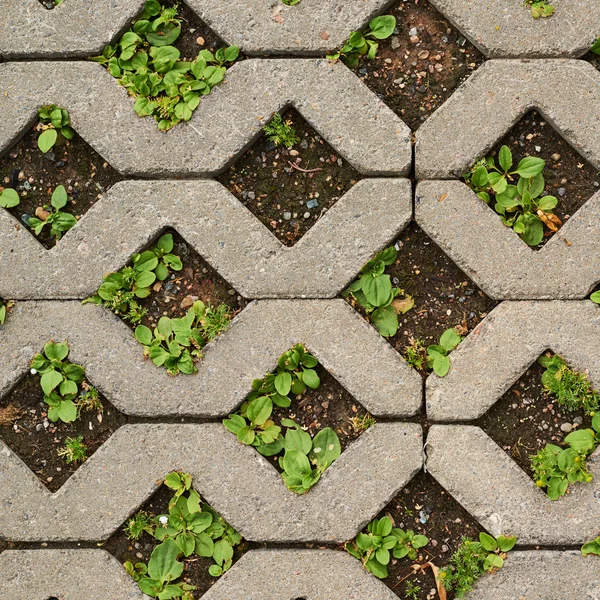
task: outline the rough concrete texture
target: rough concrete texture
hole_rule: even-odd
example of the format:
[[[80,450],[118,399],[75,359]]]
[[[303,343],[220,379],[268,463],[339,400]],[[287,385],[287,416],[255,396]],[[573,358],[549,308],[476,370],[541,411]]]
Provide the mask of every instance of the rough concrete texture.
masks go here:
[[[276,542],[343,542],[350,539],[393,498],[422,467],[422,431],[419,424],[379,423],[364,432],[325,472],[315,487],[307,494],[300,496],[287,489],[275,467],[252,447],[243,445],[219,423],[203,424],[147,424],[123,426],[97,451],[92,455],[56,493],[50,493],[33,473],[4,443],[0,441],[0,506],[4,507],[0,527],[0,538],[16,541],[96,541],[106,539],[155,492],[161,479],[174,469],[192,474],[195,488],[222,516],[248,540]],[[364,465],[377,465],[369,470]]]
[[[501,300],[540,299],[581,299],[587,296],[600,278],[600,191],[587,201],[541,249],[535,250],[522,241],[518,235],[502,223],[498,214],[488,206],[463,182],[441,180],[421,182],[417,187],[415,203],[415,218],[418,224],[437,245],[490,297]]]
[[[426,403],[428,419],[436,421],[465,421],[479,418],[502,396],[539,357],[542,353],[549,349],[563,357],[574,370],[588,373],[592,383],[598,388],[600,384],[600,363],[597,358],[600,354],[600,307],[590,301],[564,302],[531,301],[527,302],[502,302],[483,320],[451,354],[451,369],[447,376],[440,378],[433,374],[428,377],[426,387]]]
[[[397,600],[397,596],[384,584],[366,572],[359,561],[345,552],[326,550],[255,550],[247,553],[203,596],[203,600],[287,600],[301,598],[315,600]]]
[[[75,0],[48,10],[37,0],[3,0],[0,4],[0,56],[4,59],[31,58],[64,58],[76,56],[84,57],[100,54],[107,43],[117,36],[142,9],[145,0]]]
[[[285,246],[241,203],[216,181],[124,181],[113,186],[51,250],[47,250],[8,211],[0,210],[0,297],[15,299],[43,299],[84,298],[94,294],[107,273],[116,271],[128,262],[132,254],[146,248],[165,227],[174,227],[199,254],[212,266],[245,298],[280,297],[331,297],[337,295],[375,253],[399,235],[412,217],[411,183],[405,179],[371,179],[358,182],[292,247]]]
[[[137,585],[115,558],[104,550],[96,549],[62,550],[48,549],[39,550],[9,550],[0,554],[0,597],[4,600],[48,600],[51,596],[63,600],[129,600],[143,600],[147,598],[140,590]]]
[[[501,534],[517,536],[519,545],[542,545],[547,546],[580,545],[595,538],[598,534],[598,523],[600,519],[600,449],[596,450],[587,461],[590,472],[595,479],[590,483],[572,484],[567,495],[555,501],[550,500],[528,475],[485,433],[478,427],[459,425],[435,425],[430,428],[427,438],[427,471],[490,533],[496,537]]]
[[[593,557],[582,557],[579,551],[515,551],[510,553],[502,569],[490,576],[484,575],[467,596],[468,600],[596,600],[600,597],[600,562]]]
[[[600,31],[600,16],[596,0],[554,0],[550,3],[556,8],[555,14],[550,18],[533,19],[529,9],[521,0],[430,0],[431,4],[441,12],[474,44],[489,58],[538,57],[577,57],[586,53],[595,41]]]
[[[246,60],[235,64],[228,71],[225,82],[217,86],[205,97],[189,122],[177,126],[166,133],[160,132],[153,117],[139,118],[133,109],[134,100],[100,64],[88,62],[15,62],[0,64],[0,154],[18,140],[36,119],[38,106],[53,103],[68,109],[74,130],[116,169],[122,173],[141,176],[181,175],[206,176],[221,172],[254,142],[274,113],[290,105],[297,109],[322,137],[360,172],[366,175],[405,175],[411,167],[411,136],[409,128],[343,64],[320,59],[281,59],[277,60]],[[369,140],[377,140],[366,150],[365,143]]]
[[[267,54],[324,55],[341,46],[346,42],[352,31],[359,29],[372,17],[384,12],[390,0],[305,0],[293,6],[267,0],[243,0],[232,3],[221,0],[186,0],[187,4],[227,43],[238,45],[246,54]]]
[[[600,112],[600,74],[589,62],[557,59],[553,60],[494,60],[484,63],[416,132],[416,174],[419,179],[449,179],[461,177],[477,160],[485,155],[514,125],[522,115],[536,108],[548,123],[552,126],[590,163],[600,169],[600,120],[596,117]]]
[[[130,328],[116,316],[102,307],[76,302],[18,302],[0,332],[0,343],[3,359],[0,363],[0,398],[4,395],[28,372],[31,359],[49,340],[68,341],[70,348],[69,360],[86,367],[86,375],[114,406],[126,414],[145,416],[225,416],[239,405],[251,390],[252,381],[275,369],[278,357],[297,343],[303,343],[354,398],[375,415],[402,417],[417,414],[421,405],[421,378],[383,338],[342,299],[306,301],[254,301],[234,319],[229,329],[205,347],[198,374],[172,377],[143,356],[143,347],[136,341]]]

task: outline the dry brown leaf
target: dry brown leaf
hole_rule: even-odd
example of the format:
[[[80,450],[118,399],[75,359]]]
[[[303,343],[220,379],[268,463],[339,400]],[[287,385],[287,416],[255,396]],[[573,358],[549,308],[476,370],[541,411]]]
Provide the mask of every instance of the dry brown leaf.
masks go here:
[[[7,407],[0,408],[0,425],[7,426],[11,425],[24,413],[21,409],[12,405],[5,406]]]
[[[439,202],[443,202],[449,195],[450,194],[445,193],[441,195],[439,199]]]
[[[562,223],[556,215],[543,213],[545,212],[538,208],[537,214],[541,221],[553,232],[557,232]]]
[[[404,299],[399,299],[397,298],[393,300],[391,304],[396,314],[404,314],[413,308],[415,303],[413,298],[407,295]]]
[[[446,590],[441,580],[439,580],[439,568],[431,562],[427,562],[422,565],[423,570],[428,567],[432,570],[436,583],[438,593],[440,600],[447,600],[447,595]]]

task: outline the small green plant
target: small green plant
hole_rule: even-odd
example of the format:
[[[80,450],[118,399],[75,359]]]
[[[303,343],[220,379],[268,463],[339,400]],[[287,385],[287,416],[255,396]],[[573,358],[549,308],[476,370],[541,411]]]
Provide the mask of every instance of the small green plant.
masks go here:
[[[559,204],[555,196],[542,196],[545,186],[543,174],[545,160],[535,157],[527,157],[522,159],[514,171],[512,153],[507,146],[502,146],[498,157],[499,167],[491,156],[478,162],[464,177],[465,182],[477,193],[478,197],[488,204],[494,200],[494,208],[505,225],[512,228],[528,246],[537,246],[544,238],[544,224],[555,233],[562,223],[551,211]],[[509,183],[515,180],[514,175],[519,177],[516,185]]]
[[[600,536],[593,540],[584,544],[581,549],[582,556],[586,556],[590,554],[600,555]]]
[[[411,530],[405,531],[399,528],[394,528],[392,520],[387,516],[380,519],[375,519],[368,524],[366,533],[359,533],[354,542],[346,543],[345,548],[351,555],[359,559],[367,570],[382,580],[388,576],[387,566],[392,556],[397,559],[407,557],[412,560],[416,559],[418,549],[427,545],[429,540],[425,535],[416,534]]]
[[[200,102],[201,97],[210,93],[213,87],[222,81],[226,72],[225,64],[232,63],[239,57],[239,47],[233,46],[218,49],[215,54],[206,49],[201,50],[195,61],[181,60],[179,50],[172,45],[178,39],[181,32],[181,21],[178,17],[177,7],[164,7],[156,0],[146,0],[142,15],[133,24],[132,28],[123,35],[117,44],[106,46],[101,56],[91,59],[105,66],[135,100],[134,108],[139,117],[154,116],[160,130],[165,131],[182,121],[189,121]]]
[[[75,133],[70,124],[70,118],[67,110],[56,105],[47,105],[39,108],[38,113],[42,131],[37,142],[39,148],[44,154],[51,150],[58,140],[60,136],[68,140],[73,139]]]
[[[129,540],[136,541],[142,537],[143,533],[147,533],[148,535],[153,536],[155,527],[156,526],[154,517],[145,511],[140,511],[129,519],[123,529],[126,536]]]
[[[551,17],[555,13],[555,8],[550,4],[549,0],[524,0],[524,4],[530,7],[531,14],[534,19]]]
[[[366,413],[362,418],[357,416],[351,418],[350,421],[355,431],[361,433],[367,430],[376,424],[376,420],[370,413]]]
[[[64,458],[68,464],[79,462],[84,462],[87,458],[87,447],[83,442],[83,436],[78,436],[76,437],[67,437],[65,440],[65,446],[57,451],[58,455]]]
[[[600,39],[599,37],[591,48],[590,51],[596,54],[600,54]]]
[[[290,150],[295,144],[299,143],[300,139],[297,135],[296,131],[292,126],[292,121],[288,119],[289,120],[284,121],[280,113],[275,113],[270,123],[264,126],[264,130],[269,140],[277,146],[283,145]]]
[[[450,357],[447,355],[459,345],[463,338],[457,333],[455,329],[448,329],[441,335],[439,345],[428,345],[426,363],[427,368],[432,369],[437,376],[443,377],[449,372],[450,366]]]
[[[397,250],[392,246],[381,251],[371,260],[364,265],[360,272],[358,279],[351,283],[341,294],[345,297],[351,296],[370,316],[371,322],[383,337],[389,337],[395,335],[399,326],[398,315],[408,312],[414,305],[413,299],[409,296],[404,294],[403,290],[392,286],[390,276],[384,273],[386,267],[395,263],[397,256]],[[394,300],[400,295],[404,295],[403,300]]]
[[[588,414],[597,411],[600,405],[600,394],[593,389],[591,383],[586,375],[570,369],[565,361],[558,354],[551,357],[543,355],[537,360],[546,370],[542,376],[542,383],[547,391],[555,398],[557,402],[572,412],[581,409],[585,410]]]
[[[588,483],[592,481],[592,475],[587,471],[586,459],[595,449],[600,442],[600,413],[596,413],[592,420],[592,429],[584,429],[571,432],[565,437],[564,442],[568,447],[564,449],[552,444],[548,444],[541,450],[530,458],[536,484],[541,488],[546,488],[547,495],[552,500],[556,500],[565,494],[570,484],[577,482],[583,482]]]
[[[468,538],[463,538],[461,544],[450,559],[450,565],[440,571],[439,578],[446,590],[454,592],[457,598],[463,598],[485,571],[494,572],[503,566],[506,555],[515,545],[518,538],[501,536],[495,538],[481,531],[479,535],[479,543]]]
[[[72,214],[60,211],[66,206],[68,200],[68,196],[64,186],[60,185],[55,188],[51,198],[51,205],[45,205],[44,210],[38,213],[42,218],[31,217],[27,223],[33,230],[36,235],[40,234],[46,225],[50,225],[50,235],[56,239],[57,241],[61,239],[62,235],[76,225],[77,220]]]
[[[50,407],[48,414],[49,420],[53,422],[61,421],[67,423],[74,421],[78,415],[77,407],[73,400],[78,396],[79,386],[84,380],[85,370],[83,366],[66,362],[69,351],[68,342],[56,343],[50,341],[45,345],[43,354],[39,353],[34,356],[31,363],[32,374],[41,374],[40,384],[44,393],[44,400]]]
[[[99,396],[98,390],[93,386],[84,381],[81,385],[83,391],[80,394],[76,403],[79,413],[83,410],[87,412],[95,411],[99,413],[103,413],[103,406]]]
[[[424,341],[420,339],[409,338],[410,345],[406,347],[403,355],[408,364],[412,367],[418,370],[422,369],[426,363],[426,350]]]
[[[152,330],[144,325],[138,325],[135,331],[135,336],[138,342],[144,346],[144,355],[150,358],[155,365],[165,367],[170,375],[175,376],[180,373],[193,374],[198,371],[194,363],[202,358],[202,348],[221,331],[228,327],[230,316],[229,308],[225,305],[221,305],[215,310],[198,300],[193,304],[184,318],[173,318],[163,317],[159,319],[157,326]],[[215,319],[213,312],[219,313]]]
[[[175,581],[183,574],[183,563],[179,562],[182,557],[188,558],[193,555],[212,558],[215,563],[208,568],[210,575],[217,577],[226,572],[232,565],[234,547],[241,543],[242,537],[226,521],[207,504],[202,502],[200,496],[192,487],[192,478],[189,474],[174,472],[165,477],[165,485],[175,492],[168,508],[168,514],[159,515],[153,519],[146,513],[140,513],[128,521],[126,532],[130,539],[139,539],[144,531],[161,542],[153,551],[148,564],[127,562],[123,565],[127,571],[138,584],[142,592],[159,599],[178,598],[193,600],[191,592],[196,587]]]
[[[12,208],[20,204],[20,199],[19,195],[17,191],[11,188],[3,188],[0,192],[0,207],[7,208]]]
[[[14,303],[13,301],[4,302],[0,299],[0,326],[5,324],[6,319],[7,315],[11,310]]]
[[[419,595],[421,591],[421,587],[418,585],[412,583],[408,583],[405,592],[404,592],[406,600],[419,600]]]
[[[380,40],[389,38],[393,33],[396,26],[396,20],[394,16],[388,15],[374,17],[369,23],[368,29],[363,33],[356,31],[352,32],[346,44],[339,50],[326,56],[328,60],[336,60],[341,59],[347,66],[351,68],[357,65],[361,57],[366,55],[369,59],[373,59],[377,56],[378,44],[375,40]]]
[[[600,304],[600,290],[597,290],[591,294],[590,299],[593,302],[597,304]]]
[[[293,6],[298,4],[302,1],[300,0],[281,0],[283,3],[289,6]]]
[[[140,254],[133,254],[130,266],[123,267],[118,273],[111,273],[104,277],[104,281],[95,295],[83,301],[102,305],[129,322],[134,325],[140,323],[146,313],[145,309],[137,302],[137,298],[144,298],[150,295],[152,285],[157,281],[164,281],[172,271],[179,271],[184,267],[179,257],[172,253],[173,247],[173,238],[171,234],[161,236],[154,247]]]

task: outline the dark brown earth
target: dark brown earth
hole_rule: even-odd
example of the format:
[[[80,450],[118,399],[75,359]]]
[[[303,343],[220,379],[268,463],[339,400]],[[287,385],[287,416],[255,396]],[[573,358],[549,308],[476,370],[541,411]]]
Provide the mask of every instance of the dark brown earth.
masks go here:
[[[70,213],[79,218],[113,185],[124,178],[114,169],[77,134],[71,142],[60,136],[55,146],[44,156],[36,144],[40,133],[35,126],[25,134],[23,138],[0,158],[0,186],[15,189],[21,197],[21,203],[16,207],[7,210],[18,220],[21,227],[25,226],[24,214],[34,218],[36,209],[50,204],[51,196],[56,186],[63,185],[67,190],[69,201],[62,211]],[[50,226],[46,226],[37,238],[46,248],[52,248],[57,241],[49,236]]]
[[[282,146],[277,146],[264,135],[226,171],[217,178],[232,193],[271,231],[285,244],[290,246],[297,242],[324,213],[360,179],[360,174],[345,160],[293,109],[289,109],[282,113],[283,121],[290,120],[301,141],[290,150]],[[311,202],[318,204],[312,207]]]
[[[562,446],[567,433],[560,430],[561,425],[579,423],[578,428],[591,427],[591,418],[582,410],[572,412],[559,405],[544,389],[541,380],[545,368],[535,362],[486,414],[475,423],[480,427],[500,446],[505,450],[526,473],[533,476],[529,457],[549,443]]]
[[[102,412],[82,410],[80,419],[68,424],[62,422],[52,423],[47,420],[48,405],[45,403],[39,375],[26,375],[9,394],[0,400],[0,437],[29,467],[48,488],[52,492],[57,491],[81,464],[79,463],[68,464],[63,457],[58,456],[57,451],[64,446],[65,438],[81,436],[88,449],[88,458],[122,425],[127,422],[127,418],[117,410],[104,398],[100,396],[103,408]]]
[[[411,310],[399,317],[400,325],[397,334],[387,339],[394,348],[406,357],[407,347],[420,348],[421,357],[425,356],[425,346],[432,344],[437,344],[441,335],[446,329],[457,327],[462,336],[472,330],[494,307],[497,303],[486,296],[443,252],[413,221],[404,231],[395,243],[398,249],[398,260],[392,265],[387,267],[385,272],[390,275],[393,285],[403,289],[405,293],[413,297],[415,304]],[[350,300],[356,310],[365,316],[364,310],[356,303]],[[424,374],[424,365],[420,372]]]
[[[194,301],[199,299],[205,303],[215,307],[222,303],[228,305],[231,310],[232,317],[243,309],[248,303],[173,229],[167,229],[156,238],[167,233],[173,234],[174,247],[172,252],[180,257],[184,268],[180,271],[173,271],[165,281],[156,283],[153,292],[146,298],[138,301],[148,312],[142,323],[149,327],[154,327],[161,316],[180,317],[185,315]],[[148,246],[153,247],[155,242]]]
[[[564,223],[588,200],[600,189],[600,176],[597,170],[588,162],[548,123],[535,111],[531,111],[522,117],[504,138],[500,140],[489,154],[497,159],[501,147],[506,144],[512,151],[514,168],[523,157],[535,156],[546,160],[546,166],[543,173],[546,184],[544,193],[556,197],[559,202],[554,212]],[[546,228],[543,244],[555,234]]]
[[[401,117],[404,122],[414,131],[427,119],[484,60],[484,56],[426,0],[400,0],[384,13],[394,15],[397,21],[396,33],[386,40],[381,40],[376,58],[372,60],[362,59],[354,69],[364,83]]]

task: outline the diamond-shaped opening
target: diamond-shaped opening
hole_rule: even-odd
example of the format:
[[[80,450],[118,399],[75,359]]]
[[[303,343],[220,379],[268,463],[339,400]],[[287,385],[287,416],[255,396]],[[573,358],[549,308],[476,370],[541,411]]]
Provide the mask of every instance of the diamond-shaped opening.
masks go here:
[[[289,407],[281,407],[273,403],[273,409],[270,418],[274,425],[281,427],[281,439],[283,440],[290,429],[282,424],[282,419],[291,419],[313,438],[325,428],[331,428],[337,434],[342,452],[376,421],[367,411],[319,362],[313,369],[319,378],[320,384],[316,389],[307,386],[305,390],[296,395],[291,390],[287,395],[291,402]],[[266,460],[272,463],[279,473],[283,473],[279,460],[286,452],[285,447],[281,447],[274,455],[265,455]],[[240,407],[233,412],[239,414]],[[310,348],[304,347],[307,352],[311,352]],[[246,423],[251,420],[246,416]],[[272,373],[278,373],[276,368]],[[261,432],[260,427],[255,432]],[[299,371],[304,371],[300,366]]]
[[[396,297],[399,312],[408,306],[403,301],[413,298],[414,306],[404,313],[398,313],[399,326],[396,334],[385,338],[415,368],[420,371],[423,376],[427,375],[425,362],[426,346],[439,343],[440,336],[447,329],[456,327],[459,334],[465,337],[498,303],[486,296],[460,269],[424,232],[414,221],[401,234],[390,246],[395,246],[398,252],[396,262],[385,269],[385,273],[389,275],[393,286],[404,291]],[[366,319],[372,322],[371,316],[350,294],[345,299]]]
[[[543,173],[545,184],[542,196],[555,196],[559,201],[553,212],[564,224],[590,198],[600,190],[600,173],[578,153],[543,117],[539,112],[532,110],[524,115],[513,127],[494,147],[486,156],[493,156],[497,164],[500,150],[504,144],[509,147],[513,156],[513,171],[517,166],[520,160],[528,156],[539,157],[547,162]],[[554,234],[550,227],[545,226],[542,242],[533,249],[540,249]],[[489,205],[490,210],[494,211],[495,202],[493,198]],[[513,185],[517,184],[519,177],[514,175]],[[560,224],[556,223],[558,230],[557,235],[561,236]],[[568,244],[568,238],[562,238]]]
[[[128,524],[139,515],[144,515],[155,522],[159,515],[169,515],[168,505],[175,493],[165,485],[162,485],[140,509],[119,529],[103,544],[103,548],[109,552],[122,564],[128,561],[134,564],[142,562],[147,564],[154,549],[160,542],[152,535],[145,531],[141,533],[138,539],[132,539],[128,534]],[[194,598],[200,598],[218,581],[219,577],[214,577],[209,574],[209,568],[216,563],[210,557],[200,557],[194,553],[187,558],[182,556],[177,559],[184,563],[184,573],[174,583],[183,582],[196,587],[193,593]],[[249,548],[246,540],[242,539],[241,543],[234,547],[233,563],[234,565]]]
[[[408,557],[397,559],[393,557],[388,565],[388,576],[382,580],[400,599],[409,598],[413,600],[429,600],[437,597],[435,578],[431,569],[426,567],[422,569],[413,567],[431,562],[438,568],[447,566],[450,558],[460,545],[463,536],[478,541],[479,533],[486,530],[430,475],[421,471],[406,485],[375,518],[381,518],[386,516],[392,519],[394,526],[405,530],[412,530],[415,535],[425,535],[429,540],[427,545],[417,550],[417,556],[413,561]],[[453,600],[454,596],[453,592],[448,592],[447,600]]]
[[[296,132],[297,140],[291,149],[282,144],[277,145],[263,132],[257,141],[228,169],[216,178],[235,196],[284,244],[292,246],[316,223],[319,218],[361,178],[360,174],[327,143],[295,109],[287,108],[280,113],[284,124],[288,121]]]
[[[399,0],[384,12],[396,17],[397,28],[392,36],[385,40],[378,40],[379,46],[376,58],[372,60],[362,58],[354,70],[364,83],[384,101],[414,132],[438,108],[448,99],[455,89],[469,77],[484,61],[484,56],[426,0]]]
[[[558,402],[556,396],[547,390],[542,383],[542,375],[546,369],[536,360],[523,374],[518,380],[475,424],[481,428],[527,473],[533,477],[530,457],[549,444],[565,447],[563,441],[568,432],[590,427],[591,418],[583,409],[571,410]],[[554,356],[554,352],[548,350],[541,356]]]
[[[116,409],[105,397],[98,393],[98,405],[81,407],[78,419],[69,423],[59,422],[51,423],[47,417],[49,406],[45,403],[39,375],[27,374],[0,402],[0,437],[37,476],[44,485],[52,492],[57,491],[81,465],[83,461],[68,462],[69,457],[58,454],[66,448],[67,438],[80,438],[87,450],[86,454],[88,458],[120,427],[128,422],[127,417]],[[85,388],[80,384],[80,393],[85,393]],[[75,402],[84,400],[81,395]]]
[[[68,196],[68,203],[60,211],[72,214],[79,220],[110,187],[124,178],[76,133],[73,139],[68,140],[59,134],[56,144],[45,154],[39,149],[37,141],[41,133],[41,126],[36,115],[32,128],[28,130],[23,137],[0,158],[0,188],[13,188],[20,196],[20,204],[14,207],[0,210],[7,210],[23,226],[27,227],[40,243],[49,249],[57,243],[55,237],[50,234],[50,226],[46,225],[39,235],[35,235],[29,223],[31,218],[46,219],[45,207],[50,205],[52,193],[59,185],[65,186]]]

